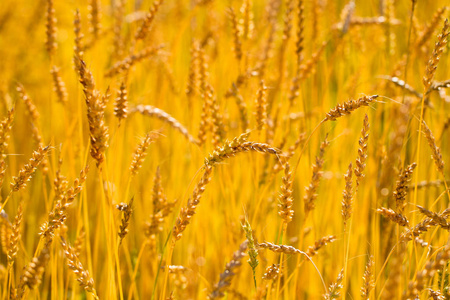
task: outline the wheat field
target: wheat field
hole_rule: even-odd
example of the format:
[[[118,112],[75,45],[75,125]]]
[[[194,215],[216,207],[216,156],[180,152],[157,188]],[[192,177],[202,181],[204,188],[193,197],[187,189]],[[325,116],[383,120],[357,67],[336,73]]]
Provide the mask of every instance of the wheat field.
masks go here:
[[[449,2],[445,0],[347,0],[204,0],[22,1],[2,0],[0,12],[0,299],[350,299],[450,299],[450,212],[449,199],[450,107]]]

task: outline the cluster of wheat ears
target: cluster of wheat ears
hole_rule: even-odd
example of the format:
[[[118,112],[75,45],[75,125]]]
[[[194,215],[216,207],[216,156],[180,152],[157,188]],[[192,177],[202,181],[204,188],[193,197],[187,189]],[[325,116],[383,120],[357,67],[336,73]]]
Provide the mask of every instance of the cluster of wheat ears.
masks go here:
[[[444,161],[450,159],[450,100],[449,9],[447,0],[372,0],[368,1],[298,0],[153,0],[14,1],[5,0],[0,7],[0,299],[351,299],[450,299],[450,209],[449,170]]]

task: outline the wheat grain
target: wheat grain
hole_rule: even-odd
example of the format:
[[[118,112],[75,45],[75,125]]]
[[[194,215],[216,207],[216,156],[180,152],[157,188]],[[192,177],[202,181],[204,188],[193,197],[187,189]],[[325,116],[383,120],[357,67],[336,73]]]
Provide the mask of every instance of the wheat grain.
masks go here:
[[[10,134],[12,127],[14,119],[14,109],[8,110],[8,114],[6,118],[1,121],[0,126],[0,154],[3,158],[4,157],[6,149],[7,149],[9,140],[10,138]]]
[[[22,200],[19,204],[16,215],[11,227],[11,233],[8,240],[9,240],[9,244],[7,248],[7,255],[8,265],[12,265],[13,264],[19,250],[19,245],[18,245],[21,238],[21,226],[23,218],[23,206],[24,204]]]
[[[435,260],[427,262],[423,270],[417,272],[414,280],[409,282],[407,291],[403,294],[403,299],[412,299],[418,296],[425,287],[425,285],[428,281],[428,279],[431,279],[437,271],[443,268],[447,263],[450,256],[450,250],[447,246],[442,252],[438,253]]]
[[[420,212],[421,213],[428,217],[436,224],[440,226],[445,229],[449,230],[450,229],[450,225],[446,220],[449,216],[447,211],[441,214],[439,214],[435,212],[433,212],[421,206],[417,205],[416,205]]]
[[[270,280],[274,281],[277,279],[280,272],[279,265],[275,264],[273,264],[266,268],[266,269],[264,274],[262,278],[265,280]]]
[[[115,63],[110,69],[105,72],[105,77],[112,77],[117,75],[128,71],[137,63],[142,61],[150,56],[157,55],[162,48],[164,48],[164,45],[157,46],[150,46],[143,49],[137,53],[129,56],[120,61]]]
[[[81,25],[81,17],[79,9],[76,9],[74,16],[74,22],[73,20],[74,28],[74,33],[75,35],[74,44],[75,67],[76,65],[76,58],[84,59],[83,58],[84,51],[85,45],[84,47],[83,40],[84,36],[82,32]]]
[[[101,1],[99,0],[89,0],[88,9],[89,13],[88,16],[89,22],[90,28],[89,26],[89,31],[93,36],[91,45],[98,39],[101,33],[102,28],[101,25]]]
[[[123,82],[122,80],[115,102],[114,114],[119,120],[120,123],[122,119],[126,119],[128,115],[128,95],[127,88],[124,80]]]
[[[84,243],[85,243],[86,233],[85,229],[86,228],[82,227],[78,234],[78,235],[74,243],[74,250],[75,254],[78,258],[81,256]]]
[[[368,300],[370,296],[371,291],[373,290],[375,286],[374,275],[374,260],[373,256],[370,256],[366,266],[363,278],[363,285],[361,288],[361,299],[366,300]]]
[[[354,171],[356,179],[356,191],[361,181],[364,177],[365,176],[363,172],[364,172],[366,165],[365,163],[367,159],[368,145],[367,146],[369,136],[369,132],[370,128],[369,121],[367,114],[366,113],[364,120],[363,127],[361,131],[361,137],[359,140],[358,156],[356,160],[356,166],[354,169]]]
[[[54,55],[57,47],[56,38],[56,23],[57,21],[55,15],[54,3],[53,0],[47,0],[46,22],[46,42],[45,40],[46,49],[51,59]]]
[[[305,196],[303,197],[304,203],[304,210],[306,216],[309,212],[314,209],[315,205],[314,201],[317,197],[317,191],[322,174],[322,170],[324,162],[324,159],[323,159],[326,148],[329,144],[326,137],[325,139],[321,144],[318,156],[316,156],[316,161],[314,165],[313,163],[312,169],[313,169],[311,181],[309,185],[305,189]]]
[[[397,213],[391,209],[388,209],[383,207],[378,209],[377,208],[377,213],[381,214],[382,215],[392,221],[400,225],[400,226],[409,227],[409,220],[403,215],[399,213]]]
[[[334,235],[329,235],[331,236],[326,236],[321,238],[316,241],[315,240],[314,246],[312,246],[308,247],[308,249],[306,253],[309,257],[315,256],[318,252],[318,251],[329,243],[335,242],[336,238]]]
[[[423,78],[424,90],[426,94],[431,87],[432,83],[437,67],[437,65],[447,43],[447,38],[450,33],[450,25],[447,19],[446,19],[443,27],[441,32],[438,36],[438,40],[435,45],[432,56],[428,62],[426,69],[426,73]]]
[[[263,126],[267,123],[267,105],[266,92],[267,88],[264,84],[264,83],[263,79],[262,81],[261,79],[259,88],[257,93],[257,97],[255,99],[255,113],[257,128],[262,130]]]
[[[147,155],[147,150],[150,144],[157,138],[156,134],[152,133],[147,133],[145,137],[142,140],[134,152],[132,162],[129,168],[132,176],[136,176],[142,165]]]
[[[168,124],[173,128],[182,134],[188,141],[192,143],[197,144],[197,140],[191,136],[187,129],[178,121],[170,115],[164,111],[160,109],[150,105],[137,105],[133,110],[147,116],[154,117]]]
[[[240,38],[240,32],[238,27],[238,23],[235,11],[231,6],[227,10],[227,15],[231,23],[231,26],[233,34],[234,50],[236,58],[239,62],[242,58],[242,44]]]
[[[337,299],[341,297],[341,291],[343,287],[344,271],[344,269],[342,269],[338,275],[336,281],[337,282],[332,283],[329,288],[329,292],[323,296],[324,299],[329,300],[333,299]]]
[[[53,89],[55,92],[57,96],[58,101],[63,104],[66,104],[68,101],[68,95],[65,83],[62,79],[59,68],[55,66],[52,66],[51,71],[50,71],[52,76],[53,82]]]
[[[393,195],[396,201],[396,208],[399,213],[402,214],[406,205],[406,198],[408,190],[408,183],[411,179],[412,173],[417,165],[416,163],[412,163],[412,164],[406,167],[402,172],[399,177],[398,181],[397,181],[395,190],[393,193]]]
[[[133,211],[133,206],[132,208],[134,198],[130,198],[132,199],[127,203],[122,203],[117,205],[116,208],[124,213],[123,214],[123,215],[119,229],[118,236],[119,234],[120,239],[119,243],[121,243],[125,236],[127,235],[128,231],[128,226],[130,222],[131,215]]]
[[[263,242],[265,243],[260,243],[258,244],[259,248],[266,249],[268,249],[275,253],[294,254],[304,254],[301,250],[294,248],[296,247],[285,245],[279,245],[268,242]]]
[[[156,14],[158,12],[159,8],[164,1],[162,0],[155,0],[148,13],[146,14],[143,22],[135,34],[135,39],[138,40],[144,40],[148,34],[149,31]]]
[[[203,175],[201,179],[195,188],[193,192],[192,196],[188,201],[186,208],[181,208],[179,215],[176,220],[176,223],[173,229],[172,233],[175,240],[179,240],[182,236],[182,232],[186,229],[186,227],[190,222],[192,218],[195,213],[196,208],[199,204],[202,196],[208,184],[211,180],[212,170],[212,166],[206,166]]]
[[[378,98],[378,95],[374,95],[370,96],[364,96],[362,97],[357,100],[351,100],[338,105],[327,113],[325,118],[324,121],[335,121],[336,119],[346,115],[348,115],[353,111],[361,107],[367,106]]]
[[[189,105],[191,105],[191,98],[192,98],[197,94],[199,87],[199,47],[198,42],[194,41],[195,42],[192,42],[190,53],[191,51],[191,57],[189,67],[189,71],[187,85],[185,91],[186,94],[189,100]]]
[[[236,274],[235,273],[242,263],[241,262],[242,258],[245,256],[245,252],[247,248],[247,240],[240,245],[238,252],[237,250],[233,255],[233,259],[227,264],[224,272],[220,275],[220,279],[218,283],[214,285],[214,289],[209,295],[209,299],[215,299],[224,297],[227,290],[231,284],[231,281]]]
[[[23,283],[31,289],[35,288],[36,286],[40,284],[42,277],[43,272],[44,274],[46,264],[50,257],[48,249],[44,248],[40,253],[39,257],[34,257],[31,262],[26,268],[23,275]]]
[[[444,166],[445,164],[443,159],[442,156],[440,148],[437,145],[433,134],[426,123],[423,120],[422,124],[425,136],[432,151],[432,157],[435,163],[437,170],[442,174],[444,174]]]
[[[344,176],[346,184],[343,192],[342,211],[342,215],[344,223],[345,228],[347,224],[347,220],[351,217],[352,211],[352,200],[353,196],[352,179],[352,172],[353,168],[351,162],[350,164],[347,172]]]
[[[17,177],[13,177],[13,181],[10,184],[11,189],[14,193],[21,189],[25,188],[27,182],[30,180],[39,164],[42,162],[50,150],[49,145],[43,148],[40,146],[37,150],[33,152],[32,157],[26,165],[22,169],[21,168]]]
[[[81,287],[86,291],[90,293],[95,299],[99,299],[96,291],[94,287],[94,281],[87,270],[84,268],[79,259],[76,255],[74,250],[62,237],[60,242],[67,260],[67,264],[69,268],[73,271]]]
[[[284,166],[284,177],[282,178],[283,184],[281,187],[281,192],[279,196],[278,213],[283,220],[286,224],[292,221],[292,218],[294,214],[293,205],[294,200],[292,195],[293,193],[293,181],[292,174],[290,170],[290,166],[288,162]]]
[[[10,238],[12,235],[12,225],[8,219],[8,216],[3,210],[0,214],[0,244],[2,252],[6,255],[7,255],[10,243]]]
[[[126,0],[119,0],[114,3],[114,23],[113,27],[114,37],[113,41],[115,58],[122,58],[124,50],[124,40],[122,34],[122,30],[124,21],[126,6]]]
[[[282,153],[279,149],[274,148],[267,144],[263,143],[259,143],[247,141],[249,134],[249,132],[242,134],[238,137],[235,137],[232,142],[227,142],[221,147],[217,147],[216,150],[205,159],[205,165],[210,166],[217,164],[228,158],[233,157],[237,154],[243,152],[253,151],[275,155],[281,155]]]
[[[100,93],[96,88],[94,78],[90,70],[86,66],[85,62],[78,57],[75,57],[76,67],[80,78],[80,82],[83,86],[83,90],[85,95],[85,100],[87,107],[87,113],[90,135],[90,142],[91,146],[90,151],[91,156],[97,161],[97,167],[100,167],[105,158],[105,152],[109,145],[108,141],[109,139],[109,131],[106,125],[104,116],[106,107],[105,101],[101,98]]]
[[[434,32],[441,21],[447,9],[446,5],[445,7],[438,8],[438,9],[433,16],[429,24],[422,32],[420,36],[417,40],[416,43],[413,48],[417,49],[421,49],[429,39],[433,36],[433,32]]]

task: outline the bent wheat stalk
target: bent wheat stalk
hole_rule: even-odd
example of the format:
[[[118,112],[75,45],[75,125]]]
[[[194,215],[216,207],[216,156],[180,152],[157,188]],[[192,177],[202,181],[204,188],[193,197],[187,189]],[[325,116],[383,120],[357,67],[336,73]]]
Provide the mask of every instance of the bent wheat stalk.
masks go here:
[[[160,109],[150,105],[137,105],[131,112],[138,112],[142,114],[147,116],[154,117],[168,124],[173,128],[179,132],[191,143],[198,144],[198,142],[188,131],[182,124],[170,115],[164,111]]]

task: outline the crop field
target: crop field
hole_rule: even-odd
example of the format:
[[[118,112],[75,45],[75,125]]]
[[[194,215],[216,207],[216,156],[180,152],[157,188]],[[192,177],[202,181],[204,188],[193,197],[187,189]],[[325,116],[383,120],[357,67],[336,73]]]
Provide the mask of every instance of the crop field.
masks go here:
[[[0,299],[110,299],[115,300],[268,299],[450,299],[450,31],[450,2],[446,0],[132,0],[48,0],[24,1],[0,0]]]

